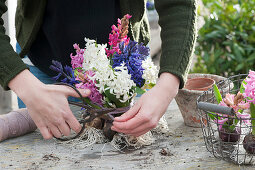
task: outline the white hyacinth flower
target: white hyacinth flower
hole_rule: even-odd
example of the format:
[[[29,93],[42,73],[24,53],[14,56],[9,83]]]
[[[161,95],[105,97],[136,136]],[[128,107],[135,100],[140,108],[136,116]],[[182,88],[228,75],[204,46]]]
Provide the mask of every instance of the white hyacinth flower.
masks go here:
[[[102,93],[106,91],[107,90],[109,90],[111,94],[115,95],[117,99],[119,99],[120,102],[124,103],[132,98],[134,94],[130,91],[132,87],[136,86],[132,79],[130,74],[128,74],[128,70],[124,64],[123,62],[120,67],[116,67],[114,71],[110,64],[110,62],[105,53],[105,51],[106,45],[96,44],[96,41],[88,39],[85,38],[86,44],[86,48],[84,52],[84,59],[83,68],[85,71],[89,70],[93,70],[96,74],[92,77],[89,78],[92,80],[96,80],[97,82],[96,86],[99,88],[99,92]]]
[[[145,86],[151,84],[156,84],[156,80],[159,72],[157,68],[157,65],[156,67],[149,56],[147,59],[142,62],[142,66],[144,70],[143,73],[142,78],[145,79]]]
[[[98,44],[96,44],[96,41],[85,38],[86,43],[85,50],[83,55],[84,57],[84,61],[83,66],[84,70],[94,70],[100,68],[105,67],[105,66],[110,64],[106,54],[105,53],[105,49],[107,46],[107,44],[102,44],[104,45]]]

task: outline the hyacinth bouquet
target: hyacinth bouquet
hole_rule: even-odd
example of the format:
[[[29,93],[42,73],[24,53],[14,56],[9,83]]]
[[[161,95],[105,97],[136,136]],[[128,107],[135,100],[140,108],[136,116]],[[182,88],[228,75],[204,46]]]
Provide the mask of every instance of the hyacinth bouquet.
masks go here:
[[[129,106],[133,98],[137,93],[141,94],[145,92],[145,89],[149,89],[155,85],[158,72],[156,67],[149,56],[149,48],[140,43],[133,41],[127,36],[128,32],[128,26],[131,15],[125,15],[124,18],[118,20],[118,26],[112,25],[112,31],[109,35],[108,48],[106,44],[97,44],[96,40],[85,39],[86,44],[84,49],[80,48],[78,44],[74,44],[74,49],[77,51],[75,55],[71,54],[71,62],[72,68],[68,66],[63,68],[59,62],[53,60],[53,64],[50,68],[58,72],[58,75],[53,79],[58,80],[63,76],[65,77],[61,81],[73,85],[77,88],[82,89],[91,89],[91,94],[88,98],[87,102],[95,107],[98,105],[106,107],[112,107],[116,108]]]
[[[117,26],[113,25],[111,33],[109,35],[109,40],[108,44],[99,44],[94,40],[85,38],[85,48],[82,48],[77,44],[72,45],[76,51],[76,54],[71,54],[71,67],[67,66],[63,67],[58,61],[53,61],[53,65],[50,66],[51,69],[58,72],[58,75],[54,77],[54,79],[62,82],[67,83],[80,89],[88,89],[92,92],[89,97],[84,99],[88,105],[98,109],[103,108],[121,108],[130,106],[131,102],[137,94],[143,94],[146,90],[151,88],[156,84],[156,80],[158,73],[157,67],[153,63],[149,55],[149,48],[141,43],[133,41],[127,36],[128,30],[129,20],[131,16],[127,14],[120,20],[119,18]]]

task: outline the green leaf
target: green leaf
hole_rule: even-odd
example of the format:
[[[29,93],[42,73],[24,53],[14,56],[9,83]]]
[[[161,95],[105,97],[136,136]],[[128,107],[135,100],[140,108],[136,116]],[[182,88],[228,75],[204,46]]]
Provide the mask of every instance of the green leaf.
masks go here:
[[[105,95],[106,95],[110,102],[115,104],[117,108],[119,108],[129,106],[129,105],[131,101],[129,100],[124,103],[120,102],[120,100],[116,98],[116,96],[110,93],[110,90],[109,89],[105,91]]]
[[[216,37],[221,37],[221,32],[217,30],[218,31],[213,31],[205,35],[206,38],[211,39],[212,39]]]
[[[244,52],[243,48],[242,48],[236,43],[234,43],[233,50],[235,56],[237,61],[240,62],[242,61]]]
[[[147,91],[138,87],[136,87],[135,93],[142,95],[143,94]]]
[[[214,93],[214,95],[218,103],[218,104],[222,101],[222,97],[220,92],[216,84],[215,83],[213,87]]]
[[[248,58],[247,60],[246,58],[246,62],[251,62],[255,60],[255,52],[251,54]]]
[[[108,104],[112,102],[107,98],[109,97],[105,97],[104,99],[105,103],[103,106],[109,108],[111,108],[110,104]]]
[[[255,105],[252,103],[250,103],[250,110],[251,118],[252,130],[252,134],[255,135]]]
[[[235,120],[234,124],[237,125],[237,123],[240,121],[236,118],[233,120]]]
[[[147,87],[145,88],[149,89],[153,88],[156,84],[151,83],[145,86]]]
[[[244,93],[245,92],[244,83],[246,86],[247,82],[245,80],[247,79],[244,79],[241,85],[240,89],[240,93]]]
[[[212,120],[216,120],[216,117],[214,112],[210,112],[208,115]]]
[[[230,125],[232,126],[228,126],[228,129],[231,131],[229,132],[233,132],[236,127],[235,125]]]
[[[235,71],[239,71],[239,70],[243,69],[244,65],[244,63],[241,63],[237,65],[235,69]]]
[[[74,74],[76,77],[79,73],[78,69],[79,70],[83,70],[82,69],[81,67],[77,67],[76,69],[75,67]]]

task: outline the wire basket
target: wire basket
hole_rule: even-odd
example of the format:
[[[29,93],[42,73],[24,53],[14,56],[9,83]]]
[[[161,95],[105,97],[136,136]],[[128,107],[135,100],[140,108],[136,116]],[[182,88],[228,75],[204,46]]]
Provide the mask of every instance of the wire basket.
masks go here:
[[[218,105],[214,93],[213,88],[206,91],[197,99],[198,113],[201,121],[201,125],[204,139],[207,150],[211,153],[217,158],[232,162],[236,164],[244,164],[255,165],[255,144],[254,147],[254,153],[251,153],[244,148],[244,145],[248,146],[246,142],[244,142],[244,138],[251,133],[252,129],[252,125],[246,122],[250,122],[252,118],[244,118],[238,117],[232,108]],[[228,93],[233,94],[237,94],[240,88],[242,82],[247,76],[247,74],[242,74],[238,75],[232,76],[227,79],[217,83],[217,85],[223,98]],[[222,120],[228,117],[228,121],[223,125],[219,120]]]

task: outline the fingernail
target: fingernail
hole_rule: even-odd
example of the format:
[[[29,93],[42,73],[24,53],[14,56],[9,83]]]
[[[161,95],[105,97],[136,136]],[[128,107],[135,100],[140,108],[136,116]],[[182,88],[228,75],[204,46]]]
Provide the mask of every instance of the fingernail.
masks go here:
[[[74,130],[77,134],[78,133],[81,131],[82,127],[80,126],[79,126]]]
[[[87,96],[88,95],[92,92],[88,89],[85,89],[84,92]]]
[[[116,130],[112,125],[111,130],[116,131]]]
[[[114,120],[118,120],[122,118],[120,115],[119,117],[115,117]]]

